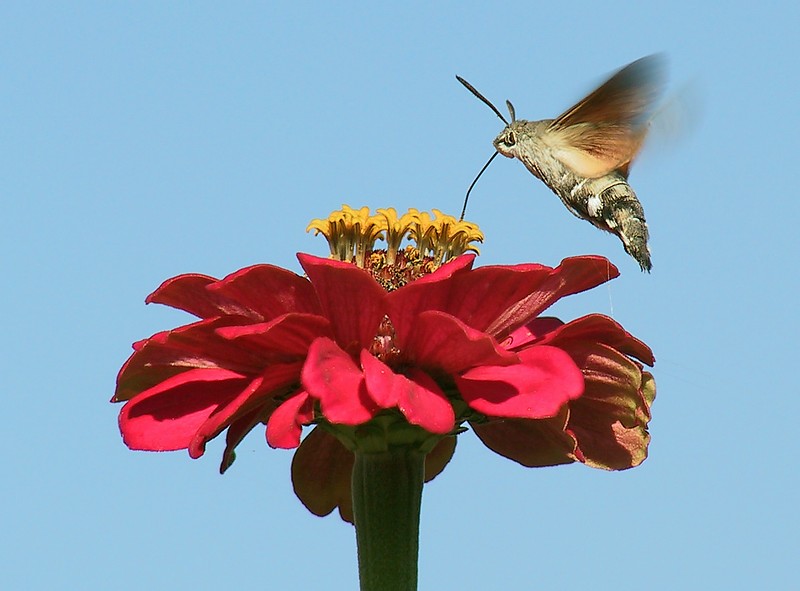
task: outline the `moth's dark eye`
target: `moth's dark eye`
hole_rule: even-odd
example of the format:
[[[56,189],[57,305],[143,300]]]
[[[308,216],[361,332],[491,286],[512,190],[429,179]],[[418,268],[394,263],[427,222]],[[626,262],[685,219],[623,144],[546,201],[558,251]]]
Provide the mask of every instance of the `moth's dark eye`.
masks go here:
[[[508,146],[514,146],[516,143],[516,136],[514,132],[513,131],[509,131],[504,137],[503,139],[503,143]]]

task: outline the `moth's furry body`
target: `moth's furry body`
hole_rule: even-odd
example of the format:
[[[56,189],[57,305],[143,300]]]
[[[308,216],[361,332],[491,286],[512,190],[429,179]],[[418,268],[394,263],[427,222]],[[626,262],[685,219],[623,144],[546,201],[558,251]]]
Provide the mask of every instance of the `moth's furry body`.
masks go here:
[[[506,126],[493,142],[496,153],[520,160],[532,174],[544,182],[574,215],[618,236],[627,252],[648,272],[652,268],[648,246],[648,230],[642,206],[627,181],[629,168],[644,140],[655,100],[661,89],[663,62],[658,56],[649,56],[633,62],[620,70],[594,91],[556,118],[537,121],[516,120],[514,106],[506,100],[511,120],[507,120],[493,104],[462,78],[457,77],[462,84],[493,110]]]
[[[648,271],[652,268],[648,246],[649,234],[642,206],[622,172],[617,170],[596,178],[580,176],[558,159],[551,148],[540,139],[554,120],[529,121],[517,120],[509,124],[494,141],[495,149],[504,156],[519,159],[531,173],[546,184],[575,216],[588,221],[598,228],[617,235],[620,239],[626,252],[638,262],[642,269]],[[509,137],[513,137],[515,141],[509,141]]]

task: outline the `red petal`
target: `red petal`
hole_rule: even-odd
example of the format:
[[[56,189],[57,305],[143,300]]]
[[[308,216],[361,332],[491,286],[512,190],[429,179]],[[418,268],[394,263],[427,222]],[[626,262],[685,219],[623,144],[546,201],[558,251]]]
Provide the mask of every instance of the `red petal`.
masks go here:
[[[493,417],[541,418],[555,416],[567,401],[580,397],[584,390],[583,375],[570,356],[556,347],[536,346],[520,353],[521,364],[502,367],[495,366],[477,367],[456,378],[456,384],[464,399],[471,408]]]
[[[540,341],[549,334],[565,324],[560,319],[552,317],[538,317],[525,325],[513,331],[502,343],[503,347],[509,350],[516,351],[521,349],[531,343]]]
[[[353,523],[351,484],[351,476],[354,459],[353,453],[347,450],[336,438],[317,426],[304,440],[294,455],[291,468],[293,485],[296,494],[303,504],[315,515],[325,516],[338,507],[343,520]]]
[[[412,371],[411,378],[395,373],[386,365],[366,351],[362,351],[361,362],[367,389],[372,399],[382,408],[391,408],[396,406],[411,424],[417,425],[432,433],[443,434],[450,432],[453,428],[455,417],[453,409],[449,401],[433,379],[422,371]]]
[[[205,319],[228,314],[227,310],[237,310],[235,303],[221,295],[208,291],[207,287],[218,280],[205,275],[195,274],[184,274],[167,280],[155,291],[147,297],[146,303],[157,303],[180,309]]]
[[[240,374],[222,369],[196,369],[183,372],[143,392],[128,402],[123,408],[119,417],[120,430],[127,446],[132,449],[152,451],[169,451],[188,448],[198,429],[220,408],[229,403],[248,386],[249,380]]]
[[[551,271],[550,276],[527,296],[504,311],[485,331],[502,340],[515,330],[537,316],[560,298],[587,290],[619,276],[617,268],[606,259],[598,256],[583,256],[564,259],[560,265]]]
[[[254,406],[263,407],[267,404],[269,411],[275,406],[271,398],[277,392],[282,392],[286,387],[299,381],[299,376],[302,362],[286,364],[277,364],[267,367],[261,376],[253,381],[243,392],[213,415],[199,428],[190,445],[189,450],[191,457],[199,457],[204,451],[206,442],[212,439],[229,426],[236,417],[252,410]]]
[[[609,317],[599,314],[590,314],[572,321],[545,335],[541,342],[554,344],[558,346],[567,341],[588,341],[601,343],[610,346],[624,354],[638,359],[651,367],[655,361],[652,351],[646,344],[629,333],[619,324]]]
[[[433,378],[422,371],[417,369],[410,369],[408,381],[400,396],[398,407],[409,423],[417,425],[432,433],[439,434],[445,434],[450,432],[454,426],[455,417],[453,408],[450,402]]]
[[[458,276],[453,282],[453,296],[444,310],[461,319],[472,327],[484,332],[503,318],[507,310],[530,294],[547,281],[553,272],[552,268],[537,264],[523,264],[510,266],[492,266],[482,267]]]
[[[423,276],[413,282],[414,285],[436,284],[445,282],[454,276],[459,275],[471,269],[476,257],[474,253],[467,253],[450,260],[437,269],[432,273]],[[403,289],[408,288],[407,284]]]
[[[401,380],[406,378],[393,372],[389,367],[365,350],[361,351],[360,360],[367,389],[369,395],[379,407],[386,409],[398,406],[403,386]]]
[[[416,280],[395,291],[388,294],[387,299],[390,308],[389,315],[395,328],[398,340],[404,343],[419,314],[427,310],[438,310],[443,311],[448,309],[450,300],[464,296],[463,292],[454,294],[453,278],[471,274],[471,267],[474,260],[474,255],[462,255],[444,265],[431,274]]]
[[[306,279],[290,271],[271,265],[256,265],[238,270],[221,280],[198,274],[186,274],[167,280],[146,299],[147,303],[160,303],[184,310],[203,318],[235,315],[261,320],[268,320],[287,312],[319,313],[319,306],[312,287]]]
[[[305,254],[298,254],[298,259],[308,275],[315,289],[325,316],[330,319],[332,328],[336,341],[348,352],[355,353],[359,349],[370,344],[382,319],[386,315],[385,291],[368,272],[349,263],[320,258]]]
[[[205,450],[206,443],[225,429],[228,425],[242,409],[256,394],[259,390],[262,382],[261,378],[255,378],[245,389],[229,402],[218,407],[196,430],[188,446],[188,451],[191,458],[198,458],[202,456]]]
[[[504,339],[510,332],[529,321],[561,297],[588,289],[618,276],[617,268],[602,257],[586,256],[565,259],[556,269],[536,264],[485,267],[452,274],[450,278],[432,284],[416,281],[390,294],[388,298],[391,306],[390,316],[397,332],[398,339],[402,342],[419,314],[427,310],[439,310],[456,317],[471,327],[490,334],[500,340]]]
[[[270,416],[267,426],[267,443],[274,448],[292,449],[297,447],[300,443],[301,432],[303,424],[307,424],[313,414],[313,402],[306,392],[301,391],[281,404]]]
[[[220,297],[236,303],[235,309],[225,310],[225,314],[240,314],[244,311],[248,315],[264,321],[268,321],[284,314],[295,312],[320,315],[320,308],[312,286],[307,279],[288,270],[272,265],[261,264],[242,269],[209,286],[209,291]]]
[[[176,375],[191,369],[223,368],[245,375],[259,374],[266,360],[256,352],[248,351],[237,344],[218,336],[215,330],[238,320],[234,318],[219,318],[201,321],[157,334],[143,342],[139,343],[135,351],[122,367],[117,378],[117,387],[112,402],[124,401]]]
[[[320,401],[321,412],[329,422],[349,425],[359,425],[371,419],[377,408],[367,395],[362,373],[350,357],[331,339],[320,337],[312,343],[302,373],[302,383],[309,394]]]
[[[290,359],[296,357],[305,357],[311,343],[317,336],[330,336],[330,324],[327,319],[317,315],[289,313],[281,316],[269,322],[222,327],[216,331],[221,337],[231,340],[238,340],[240,344],[246,344],[254,350],[264,354],[270,353],[285,359]]]
[[[492,337],[466,325],[459,320],[445,313],[434,311],[427,311],[419,315],[405,342],[399,342],[406,357],[414,364],[422,367],[433,368],[449,374],[459,373],[467,369],[482,365],[510,365],[518,362],[518,356],[500,347]]]

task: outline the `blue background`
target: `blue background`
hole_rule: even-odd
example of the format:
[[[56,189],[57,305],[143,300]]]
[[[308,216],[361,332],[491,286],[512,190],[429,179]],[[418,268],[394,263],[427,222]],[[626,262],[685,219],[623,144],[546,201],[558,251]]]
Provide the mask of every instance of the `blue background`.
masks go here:
[[[222,276],[245,265],[266,261],[299,271],[294,252],[327,253],[324,241],[304,233],[308,221],[342,205],[443,210],[458,216],[465,189],[487,157],[502,123],[453,79],[460,73],[498,105],[511,98],[521,119],[553,118],[622,64],[660,50],[670,56],[671,90],[691,107],[677,143],[656,134],[632,170],[631,181],[646,208],[652,236],[653,274],[642,274],[614,238],[576,219],[520,163],[498,158],[476,187],[467,216],[487,234],[478,264],[536,261],[553,265],[573,254],[602,253],[621,267],[621,279],[559,303],[553,311],[566,320],[594,311],[608,313],[655,349],[657,389],[650,458],[639,469],[613,474],[577,465],[544,470],[527,470],[486,450],[471,433],[461,436],[454,462],[424,491],[419,588],[474,590],[497,589],[793,589],[798,580],[797,437],[797,280],[798,231],[797,156],[800,11],[794,3],[766,1],[757,8],[748,3],[508,2],[480,8],[452,2],[375,6],[311,3],[3,3],[0,7],[0,255],[2,262],[2,379],[0,588],[7,589],[355,589],[357,581],[354,533],[335,516],[316,518],[294,498],[289,477],[291,452],[268,449],[259,430],[241,444],[236,465],[223,477],[216,473],[223,441],[214,441],[203,458],[192,462],[185,452],[154,454],[127,451],[115,423],[120,406],[107,403],[131,342],[191,320],[186,314],[142,302],[164,278],[190,271]]]

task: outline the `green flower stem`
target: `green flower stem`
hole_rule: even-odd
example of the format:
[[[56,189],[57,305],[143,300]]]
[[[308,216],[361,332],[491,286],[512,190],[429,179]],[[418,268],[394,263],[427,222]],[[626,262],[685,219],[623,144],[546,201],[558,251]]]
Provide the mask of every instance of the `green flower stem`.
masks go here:
[[[419,524],[425,460],[425,453],[407,447],[391,446],[388,451],[376,453],[356,452],[352,478],[353,505],[358,552],[360,591],[417,591]]]

